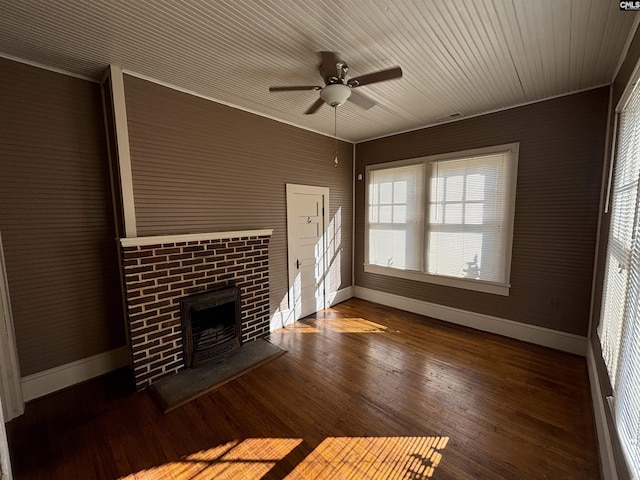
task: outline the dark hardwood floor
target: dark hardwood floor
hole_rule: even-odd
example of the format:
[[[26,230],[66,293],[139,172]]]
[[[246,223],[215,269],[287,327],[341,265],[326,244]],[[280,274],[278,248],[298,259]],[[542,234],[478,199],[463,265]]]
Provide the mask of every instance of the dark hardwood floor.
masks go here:
[[[27,404],[26,413],[8,424],[15,479],[275,479],[528,479],[598,479],[599,470],[585,359],[576,356],[445,323],[359,300],[353,299],[270,335],[270,339],[289,353],[164,416],[147,392],[135,393],[127,371],[120,371]]]

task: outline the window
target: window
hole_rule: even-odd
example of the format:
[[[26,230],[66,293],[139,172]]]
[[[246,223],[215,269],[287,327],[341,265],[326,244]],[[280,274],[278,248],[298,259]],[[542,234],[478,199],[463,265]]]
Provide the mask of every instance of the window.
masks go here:
[[[508,295],[518,143],[371,166],[367,170],[368,203],[367,232],[367,257],[365,271],[499,294]]]
[[[412,165],[387,169],[376,170],[370,173],[369,196],[369,218],[370,232],[369,239],[370,263],[403,269],[420,270],[421,254],[420,250],[423,226],[422,195],[423,165]]]
[[[618,131],[611,196],[610,223],[607,249],[602,306],[598,331],[604,359],[613,390],[613,414],[620,439],[636,477],[640,479],[640,246],[639,201],[638,188],[640,172],[640,92],[636,89],[618,115],[617,127]]]

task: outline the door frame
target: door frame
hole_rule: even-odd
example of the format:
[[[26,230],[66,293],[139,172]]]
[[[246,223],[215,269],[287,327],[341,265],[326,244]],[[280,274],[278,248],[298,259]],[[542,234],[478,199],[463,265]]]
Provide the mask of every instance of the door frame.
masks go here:
[[[299,320],[295,312],[294,295],[292,295],[292,290],[296,275],[295,254],[293,251],[293,246],[296,242],[295,235],[296,228],[295,227],[294,216],[290,207],[294,203],[295,195],[301,194],[322,196],[323,219],[322,232],[322,249],[323,253],[321,262],[323,275],[323,308],[328,308],[328,303],[330,282],[327,273],[327,253],[328,249],[327,240],[327,230],[329,223],[330,189],[326,187],[295,184],[286,184],[286,202],[287,224],[288,290],[287,289],[288,301],[288,309],[294,314],[293,321]]]
[[[6,435],[5,422],[23,413],[24,409],[24,402],[22,392],[21,380],[16,348],[12,314],[6,273],[1,234],[0,235],[0,479],[12,480],[12,475],[9,452],[8,440]]]
[[[2,237],[0,232],[0,399],[2,403],[5,422],[24,413],[24,402],[22,390],[21,377],[18,359],[13,319],[2,242]]]

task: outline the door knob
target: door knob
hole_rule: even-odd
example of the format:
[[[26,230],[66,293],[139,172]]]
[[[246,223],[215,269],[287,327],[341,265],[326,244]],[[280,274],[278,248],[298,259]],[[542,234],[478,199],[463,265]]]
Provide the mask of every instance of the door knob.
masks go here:
[[[299,269],[301,265],[301,263],[299,259],[297,260],[296,261],[296,265],[297,269]]]

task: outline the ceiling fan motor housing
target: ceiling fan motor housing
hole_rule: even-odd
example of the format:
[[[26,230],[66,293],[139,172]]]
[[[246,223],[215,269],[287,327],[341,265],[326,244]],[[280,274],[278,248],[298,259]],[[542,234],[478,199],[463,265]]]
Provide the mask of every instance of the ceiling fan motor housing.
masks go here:
[[[351,88],[343,84],[331,84],[326,86],[321,90],[320,95],[323,101],[333,107],[337,107],[345,103],[349,97],[351,93]]]

